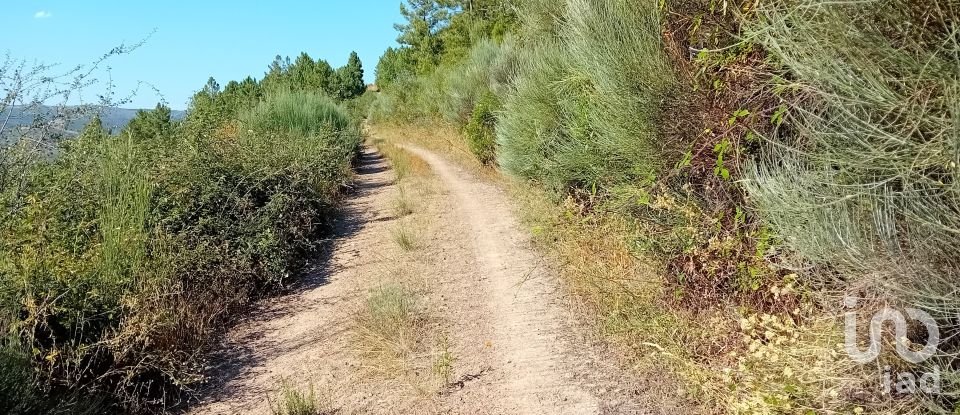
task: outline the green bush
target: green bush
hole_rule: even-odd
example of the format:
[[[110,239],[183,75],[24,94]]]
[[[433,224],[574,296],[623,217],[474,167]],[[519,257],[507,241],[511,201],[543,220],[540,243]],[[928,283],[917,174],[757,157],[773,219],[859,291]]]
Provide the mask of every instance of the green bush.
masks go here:
[[[273,95],[254,108],[242,112],[240,119],[215,128],[212,135],[194,135],[189,128],[169,128],[168,134],[136,137],[126,131],[114,137],[92,128],[66,145],[56,159],[38,161],[27,173],[23,194],[1,219],[0,234],[0,329],[15,336],[10,357],[0,358],[0,372],[14,376],[27,363],[35,396],[61,401],[60,407],[77,408],[92,396],[104,399],[104,411],[135,411],[175,405],[180,392],[203,379],[203,358],[233,314],[269,291],[281,287],[287,277],[298,270],[327,227],[341,187],[351,178],[350,164],[360,143],[357,123],[328,98],[311,94],[286,92]],[[0,394],[22,381],[0,376]],[[16,392],[27,406],[30,394]]]
[[[827,263],[856,275],[880,273],[891,277],[891,282],[909,285],[908,292],[931,290],[954,293],[960,260],[960,185],[957,181],[958,164],[960,67],[954,22],[959,14],[954,4],[946,1],[822,5],[813,1],[774,2],[761,9],[755,36],[785,67],[780,79],[796,79],[791,84],[781,81],[781,90],[800,96],[786,110],[786,123],[792,127],[780,136],[769,137],[768,153],[751,167],[752,180],[746,183],[751,195],[767,217],[799,252],[816,261]]]
[[[556,192],[563,192],[576,173],[574,166],[564,165],[563,155],[570,153],[587,153],[576,147],[589,145],[586,124],[574,124],[583,118],[577,116],[578,109],[583,107],[581,87],[570,75],[570,70],[560,45],[543,45],[524,57],[513,85],[514,90],[504,100],[502,112],[496,127],[499,165],[508,172],[522,178],[539,181]]]
[[[517,54],[513,40],[508,38],[499,43],[486,39],[478,40],[463,59],[433,68],[431,72],[417,76],[401,76],[391,82],[391,87],[379,94],[371,106],[370,116],[373,121],[392,121],[415,122],[420,120],[441,119],[462,129],[470,120],[478,101],[491,91],[498,95],[505,94],[516,67]]]
[[[463,126],[468,123],[476,105],[491,91],[496,94],[504,93],[510,80],[514,74],[517,57],[513,41],[508,38],[502,43],[484,39],[473,45],[465,58],[449,68],[439,68],[443,73],[443,83],[444,93],[440,100],[440,114],[445,120],[458,126]]]
[[[496,155],[496,139],[495,135],[496,113],[499,107],[499,102],[493,93],[489,92],[481,98],[474,107],[468,123],[465,127],[464,131],[469,143],[471,149],[480,162],[486,164],[492,163],[495,159]]]
[[[428,107],[421,106],[421,102],[426,101],[420,98],[424,82],[420,77],[412,76],[402,76],[392,81],[390,90],[378,93],[375,100],[371,103],[370,116],[371,120],[377,122],[385,121],[402,122],[412,122],[426,117],[431,113]]]
[[[498,124],[497,135],[501,150],[500,163],[508,172],[542,182],[559,193],[580,189],[605,191],[619,184],[633,182],[657,172],[662,166],[654,122],[663,97],[676,83],[660,37],[660,13],[656,5],[643,2],[578,0],[567,2],[567,8],[560,25],[560,43],[541,42],[521,60],[519,73],[514,82],[514,89],[504,101],[503,115]]]

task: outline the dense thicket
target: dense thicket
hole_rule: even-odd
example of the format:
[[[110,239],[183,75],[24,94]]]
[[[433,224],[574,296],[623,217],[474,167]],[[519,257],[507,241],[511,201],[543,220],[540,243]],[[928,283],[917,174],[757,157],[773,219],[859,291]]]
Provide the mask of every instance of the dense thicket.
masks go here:
[[[140,112],[124,130],[112,135],[95,118],[76,139],[62,141],[56,157],[36,157],[21,170],[23,186],[3,188],[4,211],[0,217],[0,329],[4,334],[0,348],[0,413],[95,413],[151,411],[174,407],[204,380],[206,355],[227,323],[254,300],[280,288],[295,277],[325,231],[344,185],[351,179],[351,166],[360,144],[359,121],[338,102],[363,94],[362,66],[354,53],[345,67],[335,71],[303,54],[292,64],[275,63],[261,82],[250,78],[221,87],[212,78],[193,98],[185,121],[173,122],[166,106]]]
[[[371,118],[383,122],[445,121],[459,127],[479,159],[546,188],[587,221],[597,215],[626,219],[637,229],[629,242],[637,255],[663,262],[662,304],[676,310],[670,317],[728,321],[729,333],[701,341],[687,334],[680,350],[708,372],[725,365],[728,371],[717,379],[696,371],[696,388],[711,390],[728,411],[743,413],[791,413],[797,411],[917,411],[922,407],[952,408],[950,398],[928,395],[892,396],[880,394],[875,373],[837,354],[836,291],[870,299],[867,311],[878,304],[909,304],[931,312],[950,328],[956,308],[958,202],[953,179],[958,161],[957,87],[960,65],[956,23],[960,10],[952,1],[911,1],[822,2],[799,0],[753,1],[502,0],[483,2],[482,13],[473,8],[477,2],[416,1],[406,5],[398,48],[388,50],[377,66],[377,80],[384,89],[372,106]],[[950,341],[932,361],[942,370],[955,366]],[[921,373],[925,368],[881,357],[882,363]],[[717,344],[735,349],[734,354],[716,355]]]

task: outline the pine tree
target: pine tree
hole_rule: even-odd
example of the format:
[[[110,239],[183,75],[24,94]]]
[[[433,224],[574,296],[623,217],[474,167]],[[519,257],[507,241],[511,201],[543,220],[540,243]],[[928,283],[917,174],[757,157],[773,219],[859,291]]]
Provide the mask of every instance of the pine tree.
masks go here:
[[[364,73],[361,61],[357,53],[355,51],[350,54],[347,65],[343,68],[340,79],[344,93],[341,98],[346,99],[361,96],[365,90],[365,84],[363,80]]]
[[[100,140],[109,135],[109,133],[104,126],[101,119],[100,114],[95,114],[83,129],[79,135],[78,140]]]
[[[314,61],[306,52],[302,52],[288,69],[291,79],[291,87],[295,89],[314,89],[317,85],[315,65]]]
[[[427,72],[437,64],[442,51],[442,43],[437,34],[449,22],[452,12],[448,1],[428,0],[407,0],[407,4],[401,4],[401,13],[407,22],[406,24],[395,24],[395,29],[401,33],[396,40],[402,45],[406,45],[411,48],[416,66],[419,73]]]
[[[331,96],[336,96],[339,82],[334,69],[326,60],[318,60],[314,66],[314,79],[316,83],[314,86]]]
[[[283,61],[281,55],[276,55],[274,61],[268,66],[268,70],[267,75],[279,75],[283,70]]]
[[[415,73],[415,63],[412,59],[410,47],[395,48],[390,47],[384,53],[379,60],[375,71],[376,76],[375,83],[380,89],[388,87],[391,83],[400,78]]]
[[[220,93],[220,86],[215,79],[211,75],[208,80],[202,91],[212,98],[216,97],[216,95]]]
[[[151,139],[167,137],[172,132],[173,126],[171,115],[171,109],[165,105],[158,103],[154,110],[149,111],[145,110],[138,111],[137,115],[132,119],[124,131],[125,134],[130,134],[137,139]]]

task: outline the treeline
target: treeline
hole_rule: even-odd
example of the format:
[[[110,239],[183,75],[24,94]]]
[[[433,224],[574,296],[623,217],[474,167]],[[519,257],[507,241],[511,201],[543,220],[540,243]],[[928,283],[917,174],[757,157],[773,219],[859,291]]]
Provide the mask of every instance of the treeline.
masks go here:
[[[460,1],[417,0],[404,5],[398,48],[388,50],[377,65],[377,82],[383,91],[372,105],[370,117],[379,122],[444,122],[459,128],[479,159],[544,188],[577,215],[576,225],[624,221],[632,225],[621,236],[637,258],[658,263],[655,295],[626,295],[636,303],[595,304],[607,322],[621,320],[629,344],[657,344],[660,349],[637,348],[638,355],[661,354],[704,400],[732,413],[897,412],[953,408],[953,397],[932,393],[884,394],[878,367],[916,375],[941,370],[944,391],[954,387],[954,342],[942,342],[937,354],[916,365],[883,353],[873,365],[855,365],[842,347],[842,292],[857,298],[864,322],[885,304],[923,309],[949,328],[958,303],[958,215],[956,93],[960,76],[955,24],[960,12],[955,2],[910,0],[824,3],[811,0],[742,1],[518,0]],[[644,311],[624,318],[625,309]],[[923,334],[908,340],[924,344]]]
[[[354,101],[364,93],[362,64],[354,53],[345,67],[336,70],[303,54],[293,63],[275,62],[261,81],[250,78],[221,87],[212,79],[193,97],[185,120],[173,121],[166,106],[139,113],[122,131],[110,132],[95,118],[76,139],[62,141],[54,157],[42,156],[28,141],[3,150],[3,160],[29,160],[4,171],[0,238],[0,412],[12,414],[55,413],[122,413],[163,411],[182,404],[205,382],[207,355],[227,325],[254,300],[289,285],[318,246],[347,183],[360,145],[360,121]]]
[[[351,52],[346,65],[335,70],[327,61],[320,59],[314,60],[304,51],[292,63],[289,57],[283,58],[277,55],[260,82],[250,76],[241,81],[231,81],[222,87],[212,76],[207,82],[191,99],[190,112],[194,119],[209,121],[215,126],[224,120],[236,116],[239,110],[248,108],[262,100],[265,95],[281,91],[302,91],[325,95],[337,101],[345,101],[360,97],[367,90],[363,80],[364,70],[361,62],[356,52]]]

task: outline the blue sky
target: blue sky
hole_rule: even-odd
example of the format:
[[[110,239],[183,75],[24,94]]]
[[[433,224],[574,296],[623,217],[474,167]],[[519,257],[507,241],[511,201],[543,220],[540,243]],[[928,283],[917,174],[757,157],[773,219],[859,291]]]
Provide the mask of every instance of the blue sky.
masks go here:
[[[398,0],[305,1],[281,0],[259,1],[122,1],[28,0],[5,3],[0,18],[0,25],[8,34],[0,53],[9,51],[12,57],[47,63],[59,63],[64,68],[91,62],[121,42],[135,43],[157,29],[145,45],[131,54],[113,58],[109,63],[110,73],[119,93],[134,89],[139,80],[154,85],[173,109],[185,109],[189,96],[204,85],[209,76],[215,77],[221,85],[250,76],[261,78],[267,66],[277,54],[294,58],[303,50],[312,57],[325,59],[335,67],[344,65],[351,50],[356,50],[364,64],[366,82],[372,82],[377,59],[387,47],[395,45],[396,34],[392,25],[401,21]],[[133,102],[125,107],[153,107],[160,98],[149,88],[142,88]],[[100,92],[96,86],[84,92],[88,97]],[[100,71],[98,78],[106,79],[106,71]]]

